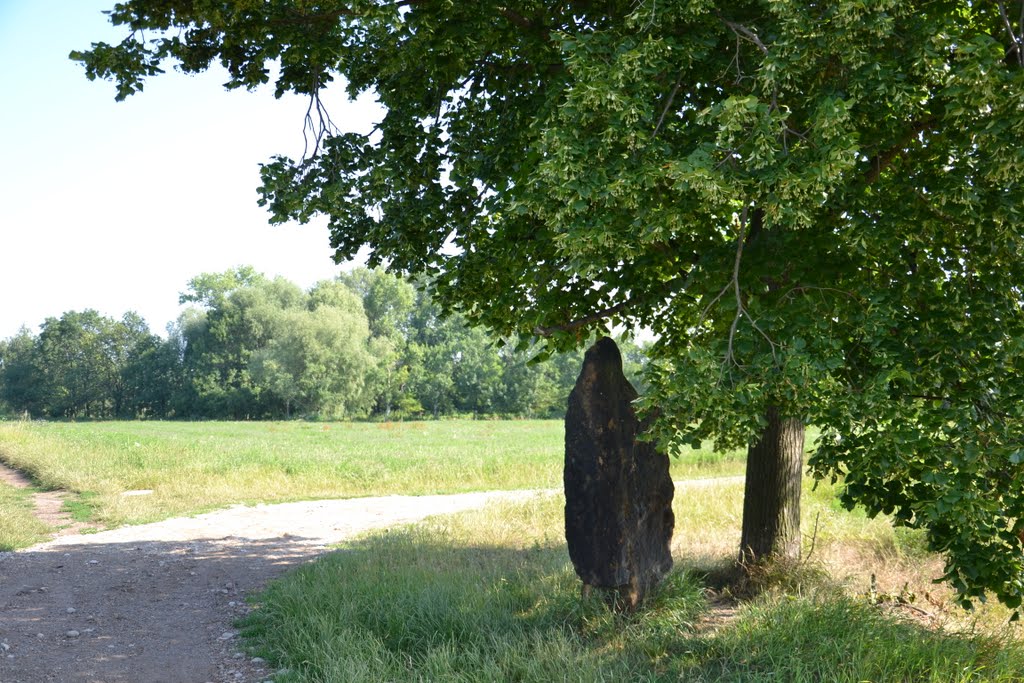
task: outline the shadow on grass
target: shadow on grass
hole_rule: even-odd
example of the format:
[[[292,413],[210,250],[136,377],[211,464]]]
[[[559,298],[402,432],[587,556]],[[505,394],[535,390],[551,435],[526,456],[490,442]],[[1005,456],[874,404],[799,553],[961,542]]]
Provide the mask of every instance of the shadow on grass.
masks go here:
[[[622,615],[611,612],[599,598],[583,600],[562,544],[548,544],[514,548],[470,542],[435,529],[416,528],[367,537],[286,576],[261,596],[258,609],[244,621],[243,632],[256,652],[290,669],[283,681],[596,681],[605,680],[678,681],[1020,681],[1024,658],[1020,645],[991,637],[946,634],[893,618],[834,590],[809,590],[801,596],[778,590],[742,605],[733,618],[711,630],[706,625],[709,574],[682,568],[670,575],[640,614]]]

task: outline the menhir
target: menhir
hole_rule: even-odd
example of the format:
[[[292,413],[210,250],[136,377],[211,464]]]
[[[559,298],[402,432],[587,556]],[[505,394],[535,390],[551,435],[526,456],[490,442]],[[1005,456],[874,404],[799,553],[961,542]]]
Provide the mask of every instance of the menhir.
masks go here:
[[[671,569],[670,541],[675,521],[671,506],[674,490],[667,456],[650,443],[636,440],[644,425],[639,423],[632,405],[638,394],[622,373],[622,357],[614,341],[603,337],[587,351],[581,373],[569,398],[565,427],[565,464],[564,471],[566,535],[570,557],[587,593],[593,588],[605,589],[606,597],[620,609],[634,610],[653,586]]]

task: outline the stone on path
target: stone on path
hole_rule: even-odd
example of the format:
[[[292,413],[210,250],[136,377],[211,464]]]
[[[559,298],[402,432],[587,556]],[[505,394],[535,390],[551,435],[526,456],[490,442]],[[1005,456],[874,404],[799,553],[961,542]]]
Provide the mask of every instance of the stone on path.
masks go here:
[[[672,568],[669,544],[675,523],[671,505],[674,492],[667,455],[657,451],[654,444],[635,440],[642,429],[632,405],[638,394],[623,374],[621,355],[612,339],[603,338],[587,351],[579,378],[569,398],[565,429],[565,467],[564,471],[566,535],[570,557],[587,593],[592,588],[609,589],[606,596],[620,609],[634,610],[650,589]]]

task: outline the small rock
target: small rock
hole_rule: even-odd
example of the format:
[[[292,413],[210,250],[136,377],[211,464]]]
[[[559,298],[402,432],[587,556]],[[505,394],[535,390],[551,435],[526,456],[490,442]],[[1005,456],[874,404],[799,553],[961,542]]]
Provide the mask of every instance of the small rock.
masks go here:
[[[250,660],[252,664],[257,665],[262,665],[266,663],[266,660],[260,657],[254,657]]]
[[[80,636],[80,632],[76,630],[69,630],[64,634],[69,638],[76,638]]]
[[[68,614],[72,614],[76,612],[76,608],[70,607],[69,606],[66,610],[66,611]]]
[[[191,576],[195,576],[197,575],[196,572],[192,571],[190,571],[189,574]]]
[[[41,639],[45,638],[44,634],[42,633],[37,633],[36,636],[36,638]]]
[[[237,602],[235,601],[231,601],[227,604],[232,607],[233,607],[237,605]]]
[[[90,560],[89,559],[88,564],[93,565],[97,564],[100,562],[97,560]]]
[[[245,656],[244,654],[240,652],[236,652],[233,656],[234,659],[240,659],[244,657]]]
[[[223,633],[219,636],[219,640],[229,640],[233,638],[237,635],[235,632],[228,631]]]
[[[0,642],[0,649],[1,649],[6,652],[10,650],[10,646],[8,643],[4,642]]]

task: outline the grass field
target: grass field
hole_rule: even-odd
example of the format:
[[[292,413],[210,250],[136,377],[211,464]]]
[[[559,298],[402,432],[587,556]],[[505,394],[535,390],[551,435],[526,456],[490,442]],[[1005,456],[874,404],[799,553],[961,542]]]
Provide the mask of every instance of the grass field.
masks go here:
[[[447,420],[393,423],[211,422],[94,422],[90,423],[0,422],[0,460],[29,474],[40,487],[70,491],[79,497],[73,504],[78,516],[103,526],[142,523],[201,512],[232,504],[396,494],[417,495],[499,489],[556,488],[561,486],[564,432],[561,421],[499,421]],[[709,450],[689,451],[672,463],[675,478],[710,477],[742,473],[742,457],[737,453],[718,454]],[[19,547],[42,537],[26,535],[28,508],[14,506],[0,520],[0,547]],[[124,491],[153,490],[152,495],[124,497]]]
[[[920,534],[892,528],[887,520],[840,509],[832,486],[804,487],[805,563],[758,576],[758,597],[738,604],[722,580],[737,552],[743,485],[718,482],[676,490],[673,552],[678,566],[640,615],[614,615],[598,600],[582,600],[564,547],[561,499],[556,495],[430,521],[417,526],[368,535],[272,584],[243,626],[247,645],[280,668],[276,681],[623,681],[1023,681],[1024,649],[1004,610],[990,606],[971,616],[952,606],[948,590],[931,582],[942,571],[941,559],[924,550]],[[38,486],[72,491],[75,514],[107,526],[144,522],[239,503],[387,494],[420,494],[490,489],[559,488],[563,450],[561,421],[462,421],[379,424],[263,423],[0,423],[0,459],[31,474]],[[0,548],[21,547],[46,536],[31,514],[30,493],[0,486]],[[742,454],[688,451],[671,462],[676,479],[727,476],[743,472]],[[152,496],[124,497],[123,491],[152,489]]]

